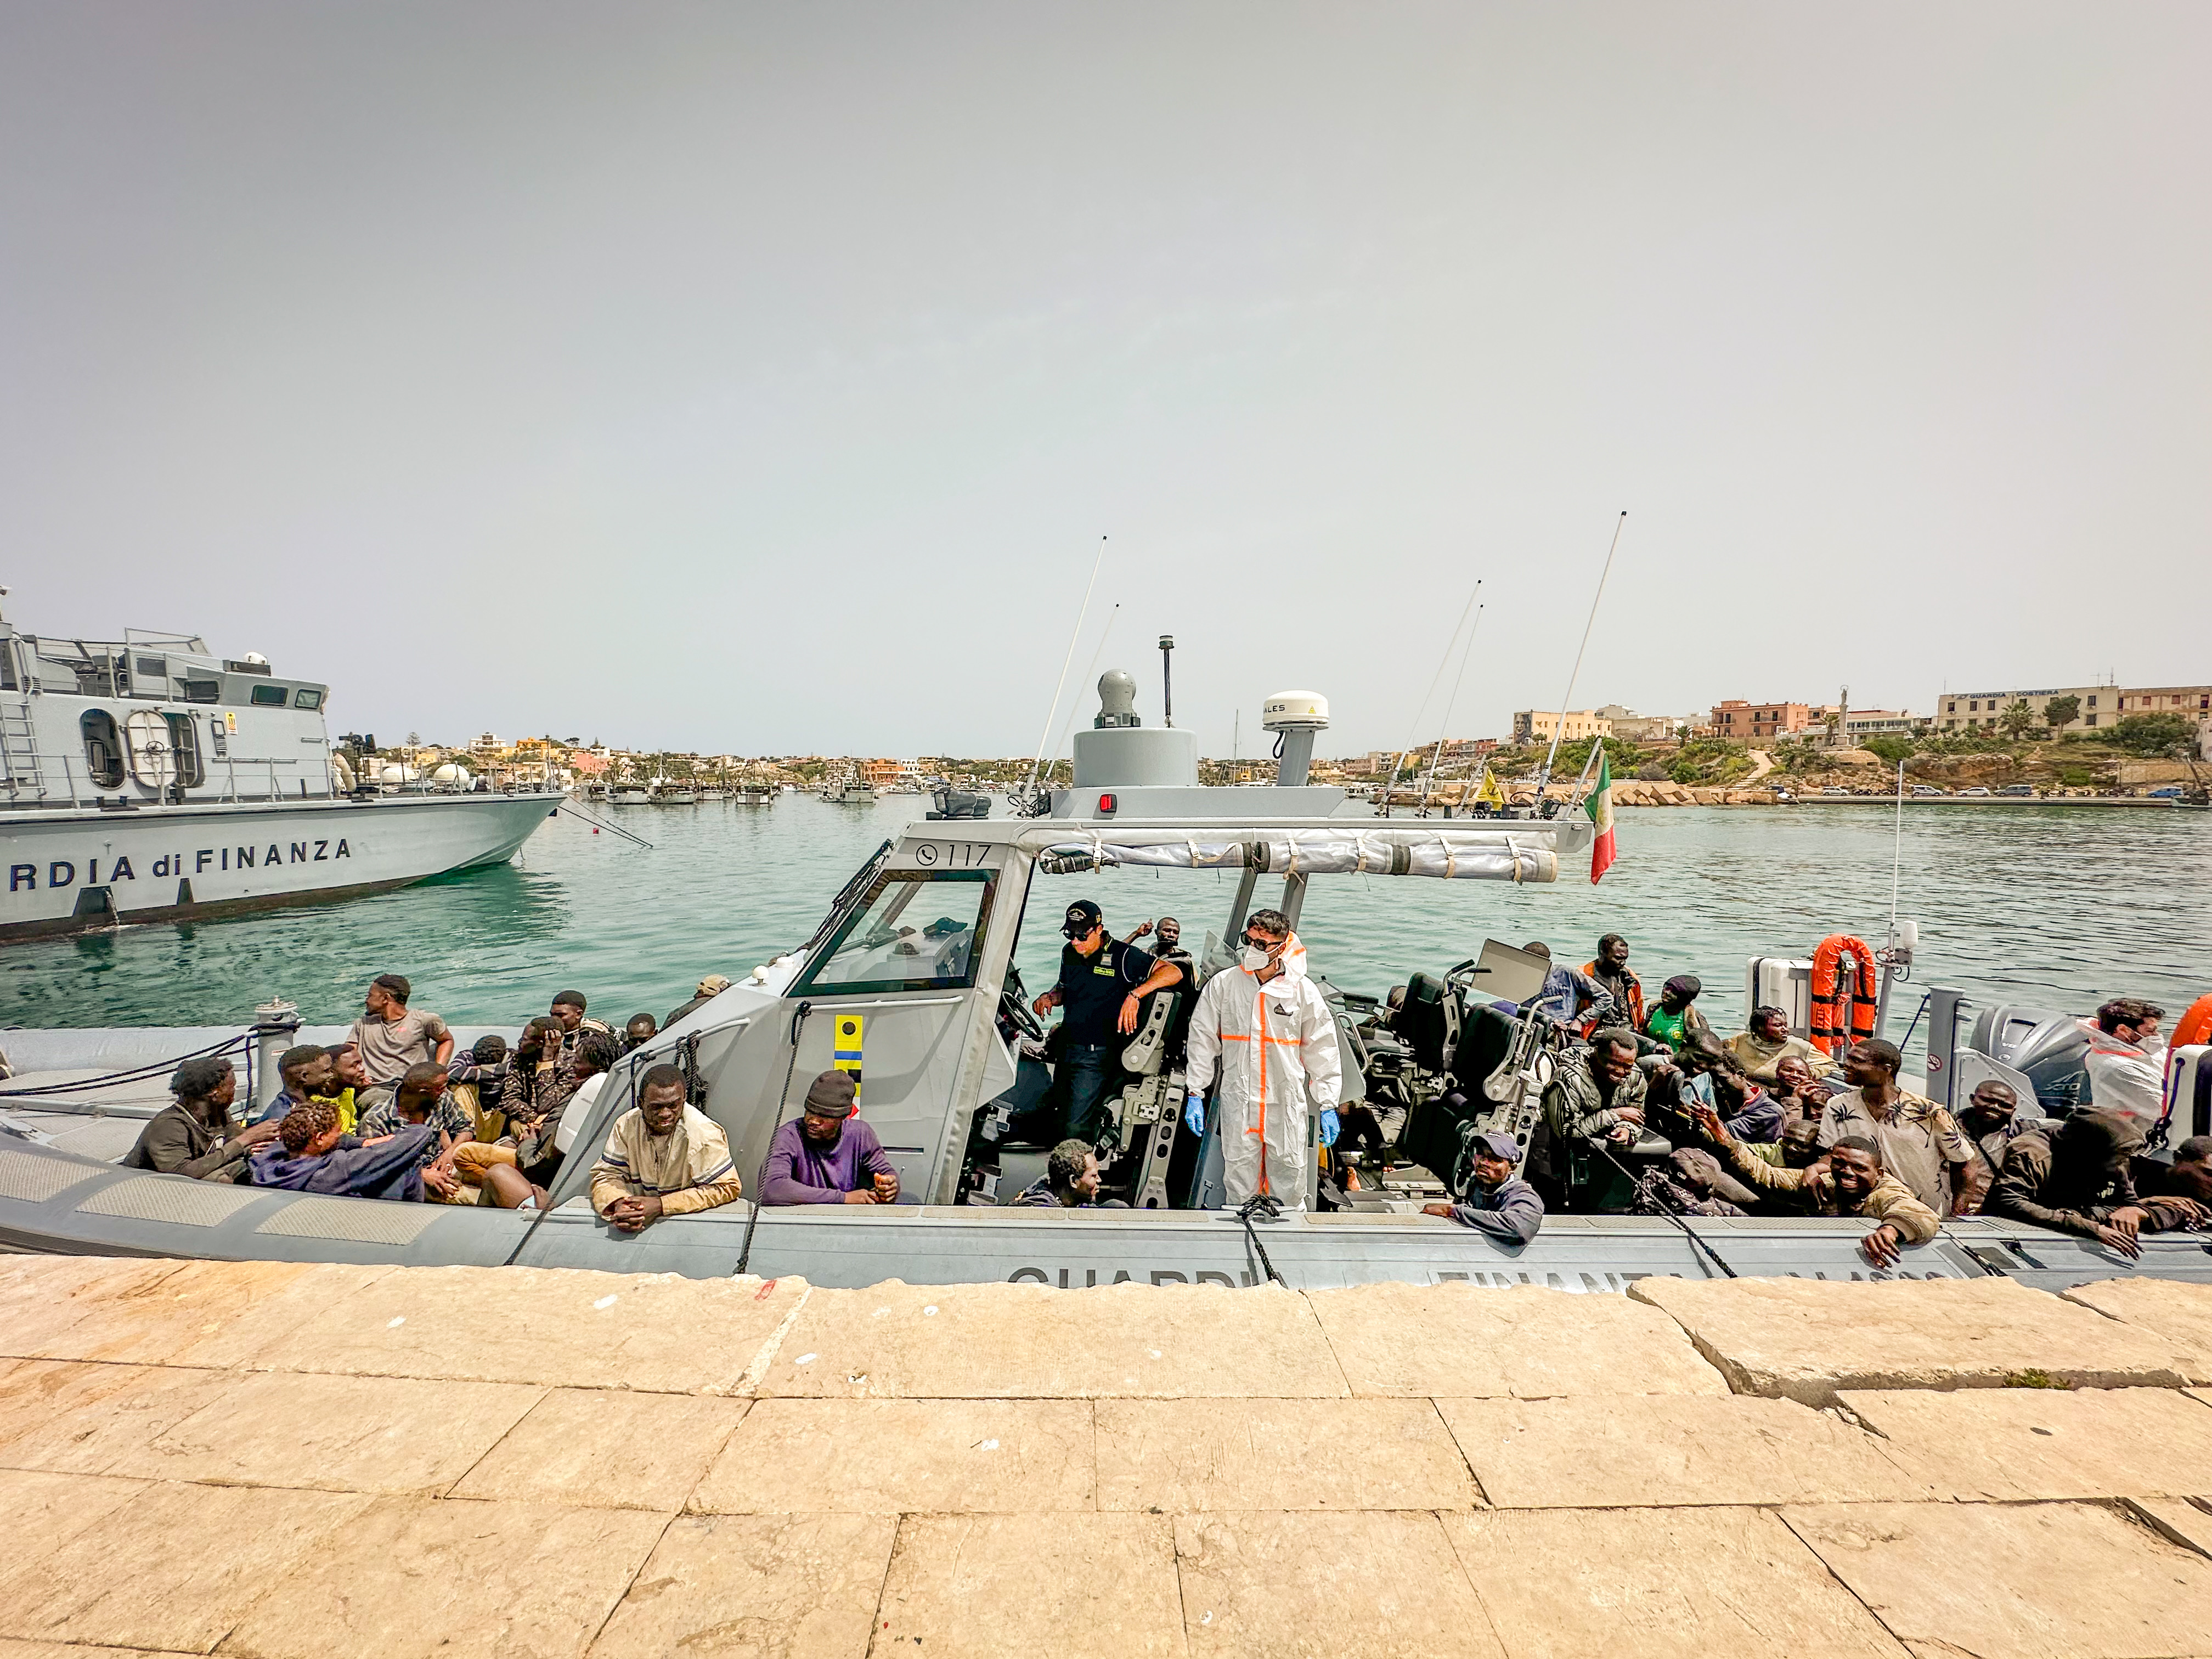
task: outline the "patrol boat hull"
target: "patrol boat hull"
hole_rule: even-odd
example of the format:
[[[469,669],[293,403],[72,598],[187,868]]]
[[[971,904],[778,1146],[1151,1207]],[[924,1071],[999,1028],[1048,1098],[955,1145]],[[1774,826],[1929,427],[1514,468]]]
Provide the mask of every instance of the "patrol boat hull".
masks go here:
[[[14,813],[0,820],[0,865],[7,872],[6,892],[0,896],[0,943],[130,923],[185,921],[281,906],[338,900],[510,859],[559,804],[558,793],[400,796]]]
[[[2212,1255],[2193,1239],[2144,1238],[2141,1259],[2130,1263],[2087,1242],[2030,1226],[1979,1219],[1952,1223],[1896,1270],[1872,1270],[1856,1251],[1862,1224],[1826,1221],[1696,1220],[1680,1226],[1659,1218],[1557,1216],[1526,1246],[1509,1247],[1446,1220],[1415,1213],[1303,1215],[1250,1228],[1221,1212],[836,1206],[763,1211],[746,1268],[764,1277],[798,1275],[824,1287],[860,1288],[895,1279],[913,1284],[1032,1283],[1070,1289],[1116,1283],[1255,1285],[1273,1275],[1299,1290],[1389,1281],[1498,1287],[1529,1284],[1583,1293],[1620,1293],[1644,1276],[1719,1277],[1723,1273],[1845,1279],[2008,1277],[2047,1291],[2118,1276],[2212,1282]],[[726,1278],[744,1254],[749,1206],[743,1203],[623,1235],[576,1204],[545,1213],[337,1198],[148,1174],[23,1141],[0,1140],[0,1249],[43,1253],[363,1264],[526,1266]]]

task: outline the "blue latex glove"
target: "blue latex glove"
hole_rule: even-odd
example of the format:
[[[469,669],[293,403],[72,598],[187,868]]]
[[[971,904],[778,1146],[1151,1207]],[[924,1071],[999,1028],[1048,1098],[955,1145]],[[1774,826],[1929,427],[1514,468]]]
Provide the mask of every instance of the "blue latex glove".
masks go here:
[[[1340,1133],[1340,1120],[1338,1112],[1334,1109],[1323,1109],[1319,1118],[1319,1144],[1325,1148],[1333,1147]]]
[[[1188,1093],[1183,1120],[1193,1133],[1202,1136],[1205,1129],[1205,1102],[1203,1093],[1197,1091]]]

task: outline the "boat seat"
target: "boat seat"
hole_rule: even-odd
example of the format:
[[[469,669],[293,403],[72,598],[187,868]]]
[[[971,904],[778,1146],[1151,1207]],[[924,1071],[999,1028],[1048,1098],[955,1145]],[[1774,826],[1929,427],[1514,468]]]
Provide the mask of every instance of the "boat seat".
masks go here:
[[[1051,1147],[1031,1143],[1002,1143],[997,1149],[1000,1175],[996,1202],[1000,1206],[1011,1206],[1014,1199],[1024,1190],[1047,1174]]]
[[[1394,1023],[1411,1049],[1416,1063],[1427,1071],[1440,1073],[1447,1069],[1448,1060],[1458,1048],[1461,1022],[1457,995],[1441,975],[1416,972],[1408,981],[1405,1003]]]

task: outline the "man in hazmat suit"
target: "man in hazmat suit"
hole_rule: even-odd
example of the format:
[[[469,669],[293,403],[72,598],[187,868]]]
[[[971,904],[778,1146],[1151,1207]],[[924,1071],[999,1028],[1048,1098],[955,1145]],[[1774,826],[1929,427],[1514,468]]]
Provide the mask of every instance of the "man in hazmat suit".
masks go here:
[[[1202,1135],[1205,1093],[1218,1074],[1220,1132],[1228,1204],[1238,1207],[1258,1194],[1271,1194],[1287,1210],[1304,1207],[1309,1111],[1320,1112],[1322,1145],[1334,1143],[1341,1085],[1340,1058],[1334,1016],[1304,969],[1304,953],[1281,912],[1255,910],[1247,923],[1237,966],[1218,972],[1200,991],[1191,1019],[1188,1040],[1186,1122]]]

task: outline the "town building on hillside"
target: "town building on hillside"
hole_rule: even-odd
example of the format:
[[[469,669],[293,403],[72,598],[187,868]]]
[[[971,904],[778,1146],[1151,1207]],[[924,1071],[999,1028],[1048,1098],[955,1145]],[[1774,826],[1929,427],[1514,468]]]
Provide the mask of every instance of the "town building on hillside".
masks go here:
[[[1613,737],[1612,721],[1596,709],[1571,710],[1564,712],[1531,709],[1514,713],[1513,742],[1519,745],[1551,743],[1556,728],[1564,741],[1571,741],[1591,737]]]
[[[1716,735],[1726,739],[1745,742],[1766,741],[1808,731],[1813,724],[1810,706],[1801,702],[1766,703],[1753,704],[1736,698],[1712,706],[1711,724]]]
[[[2027,690],[1946,691],[1937,699],[1935,726],[1941,733],[2000,726],[2004,711],[2016,702],[2027,702],[2033,726],[2061,731],[2081,731],[2112,726],[2120,716],[2122,698],[2135,695],[2110,684]],[[2051,702],[2073,698],[2072,717],[2062,722],[2051,722],[2045,712]]]
[[[2172,714],[2191,720],[2202,727],[2212,725],[2212,686],[2193,686],[2123,690],[2119,696],[2118,713],[2123,717],[2141,714]]]
[[[1841,731],[1836,734],[1840,747],[1858,747],[1867,738],[1892,735],[1910,735],[1929,726],[1929,717],[1899,710],[1850,708],[1839,711]]]
[[[1619,705],[1607,705],[1595,712],[1609,721],[1611,737],[1632,743],[1662,742],[1676,738],[1685,728],[1695,735],[1709,723],[1704,714],[1665,715],[1641,715]]]

